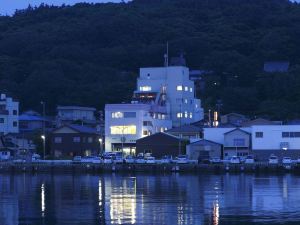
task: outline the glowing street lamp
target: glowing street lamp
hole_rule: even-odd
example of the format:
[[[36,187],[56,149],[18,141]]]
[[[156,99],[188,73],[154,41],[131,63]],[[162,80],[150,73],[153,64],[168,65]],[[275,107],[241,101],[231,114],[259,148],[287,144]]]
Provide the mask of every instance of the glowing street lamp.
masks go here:
[[[43,140],[43,158],[45,161],[45,143],[46,139],[45,135],[41,135],[41,139]]]
[[[103,140],[102,138],[97,139],[99,140],[100,146],[100,154],[102,154],[102,150]]]

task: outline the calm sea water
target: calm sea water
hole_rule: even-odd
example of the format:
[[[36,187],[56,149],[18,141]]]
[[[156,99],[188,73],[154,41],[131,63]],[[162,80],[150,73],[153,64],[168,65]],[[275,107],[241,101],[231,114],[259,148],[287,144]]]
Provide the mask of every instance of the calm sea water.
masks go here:
[[[68,225],[133,224],[210,224],[214,225],[233,224],[251,225],[256,224],[300,224],[300,177],[290,175],[282,176],[223,175],[159,175],[155,176],[147,175],[128,176],[112,175],[38,175],[19,174],[21,175],[0,175],[0,225]]]

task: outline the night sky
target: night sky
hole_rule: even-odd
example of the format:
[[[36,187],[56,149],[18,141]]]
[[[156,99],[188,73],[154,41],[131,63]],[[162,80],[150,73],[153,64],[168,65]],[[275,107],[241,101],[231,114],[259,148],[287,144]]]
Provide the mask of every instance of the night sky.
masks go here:
[[[32,6],[39,5],[42,3],[45,3],[51,5],[60,5],[64,3],[67,5],[70,5],[81,2],[88,2],[90,3],[95,2],[93,3],[102,2],[120,2],[120,0],[0,0],[0,14],[3,15],[9,15],[13,14],[16,9],[22,9],[27,8],[27,7],[30,3]]]

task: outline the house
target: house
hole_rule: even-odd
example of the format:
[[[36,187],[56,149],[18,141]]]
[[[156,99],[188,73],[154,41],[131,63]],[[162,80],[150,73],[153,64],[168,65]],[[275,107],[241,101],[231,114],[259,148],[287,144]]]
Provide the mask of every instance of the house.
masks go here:
[[[10,133],[3,136],[3,139],[5,143],[6,147],[8,147],[11,151],[14,156],[20,156],[31,155],[36,152],[36,146],[33,141],[34,137],[34,135],[32,135],[29,133]]]
[[[185,141],[181,141],[178,137],[165,133],[161,132],[162,133],[157,133],[137,140],[136,143],[136,154],[143,153],[151,153],[154,157],[159,158],[160,158],[165,155],[171,155],[174,157],[180,154],[184,154],[185,152],[185,147],[186,143]]]
[[[96,129],[87,126],[73,125],[64,125],[52,131],[50,135],[50,146],[51,154],[56,157],[65,157],[82,156],[99,155],[101,148],[100,144],[102,144],[100,140],[100,136],[96,133]]]
[[[288,72],[290,64],[290,62],[286,61],[268,61],[270,62],[265,62],[264,65],[264,69],[263,67],[264,72],[269,73],[283,73]]]
[[[298,159],[300,156],[300,125],[279,125],[267,126],[260,125],[256,126],[252,126],[252,151],[258,160],[267,160],[271,154],[275,154],[280,158],[287,156],[291,157],[294,159]]]
[[[70,124],[76,122],[80,122],[83,124],[87,124],[96,125],[97,122],[95,116],[96,109],[92,107],[71,106],[70,106],[58,106],[57,109],[57,119],[56,117],[57,122],[56,122],[58,127],[64,124]]]
[[[21,133],[26,132],[32,132],[38,130],[42,130],[45,125],[46,130],[53,127],[53,122],[51,119],[43,117],[39,113],[29,110],[31,111],[26,111],[19,115],[19,128]]]
[[[8,97],[4,94],[1,94],[0,97],[0,134],[14,133],[18,133],[19,131],[19,125],[18,121],[19,111],[19,102],[15,101],[10,97]]]
[[[243,157],[249,155],[251,150],[251,132],[248,132],[244,130],[237,128],[235,129],[224,133],[224,141],[223,154],[224,158],[226,158],[234,156],[241,156]]]
[[[192,143],[186,146],[186,155],[187,153],[189,159],[194,160],[203,160],[210,159],[215,157],[218,158],[222,158],[222,144],[207,140],[203,139],[200,140]]]
[[[241,114],[235,113],[228,113],[230,114],[223,115],[222,114],[220,123],[223,124],[229,124],[233,126],[241,126],[241,124],[246,122],[250,120],[245,116]]]
[[[137,87],[133,94],[132,102],[128,104],[107,104],[105,107],[105,132],[106,140],[105,147],[107,151],[119,151],[122,147],[127,152],[134,151],[136,140],[152,134],[164,131],[173,127],[178,127],[198,121],[203,118],[203,111],[200,99],[195,98],[195,93],[194,82],[189,79],[189,68],[182,66],[165,66],[167,67],[144,68],[140,68],[140,74],[137,80]]]
[[[0,160],[8,160],[11,156],[11,150],[6,147],[5,142],[2,135],[2,138],[0,135]]]
[[[167,130],[166,133],[179,137],[186,140],[194,139],[198,139],[202,138],[202,128],[198,126],[192,125],[184,125],[180,127],[177,127]]]

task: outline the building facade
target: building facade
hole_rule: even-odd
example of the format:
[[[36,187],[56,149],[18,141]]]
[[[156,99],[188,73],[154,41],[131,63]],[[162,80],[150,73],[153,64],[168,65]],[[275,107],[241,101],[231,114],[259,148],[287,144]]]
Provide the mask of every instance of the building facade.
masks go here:
[[[97,134],[96,129],[85,126],[75,125],[64,125],[54,130],[53,130],[50,136],[50,144],[51,156],[59,157],[88,156],[95,155],[99,155],[101,148],[100,136]]]
[[[217,143],[215,142],[202,139],[202,140],[197,141],[190,144],[186,146],[186,153],[189,159],[194,160],[198,160],[202,161],[204,160],[208,160],[212,158],[222,158],[222,144]]]
[[[8,97],[4,94],[1,94],[0,99],[0,134],[14,133],[18,133],[19,131],[19,125],[18,121],[19,113],[19,102],[15,101],[10,97]]]
[[[122,151],[126,154],[134,154],[136,140],[155,133],[164,131],[173,127],[178,127],[198,121],[203,118],[203,111],[200,99],[195,98],[194,82],[189,79],[189,68],[182,66],[173,66],[169,67],[147,68],[141,68],[139,77],[137,80],[137,89],[134,91],[132,100],[130,104],[107,104],[105,107],[105,147],[106,151]]]

